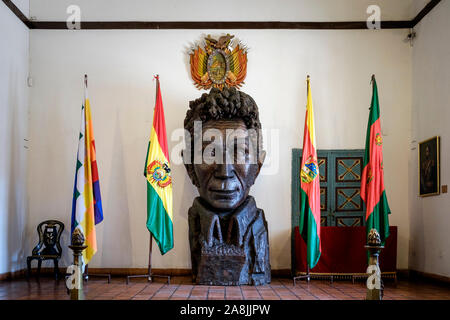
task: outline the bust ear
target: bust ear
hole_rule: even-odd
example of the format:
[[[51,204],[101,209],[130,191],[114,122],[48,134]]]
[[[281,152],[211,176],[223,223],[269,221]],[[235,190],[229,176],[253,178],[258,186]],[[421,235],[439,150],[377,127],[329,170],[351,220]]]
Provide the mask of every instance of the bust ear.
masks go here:
[[[265,160],[266,155],[266,151],[264,150],[262,150],[259,155],[258,160],[258,170],[256,174],[256,178],[258,176],[262,166]]]

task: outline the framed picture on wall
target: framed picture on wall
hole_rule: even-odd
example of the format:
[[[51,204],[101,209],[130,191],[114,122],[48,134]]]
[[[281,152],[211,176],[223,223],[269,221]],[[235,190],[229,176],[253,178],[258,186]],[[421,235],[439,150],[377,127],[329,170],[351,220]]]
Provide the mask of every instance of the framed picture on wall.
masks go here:
[[[439,151],[439,136],[437,136],[424,141],[419,142],[418,152],[419,152],[418,158],[419,168],[419,196],[427,196],[436,195],[440,194],[440,167],[439,158],[440,160]]]

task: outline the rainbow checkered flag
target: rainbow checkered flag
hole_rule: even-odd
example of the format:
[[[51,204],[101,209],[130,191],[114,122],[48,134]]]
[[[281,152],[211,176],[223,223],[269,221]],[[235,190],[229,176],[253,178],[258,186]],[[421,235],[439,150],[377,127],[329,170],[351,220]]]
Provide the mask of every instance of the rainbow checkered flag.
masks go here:
[[[85,236],[85,241],[84,245],[89,246],[83,252],[83,262],[87,265],[97,251],[97,249],[95,225],[99,223],[103,220],[103,213],[101,199],[98,170],[97,167],[95,145],[90,106],[87,91],[87,85],[85,81],[85,96],[82,108],[81,127],[79,137],[73,199],[72,208],[71,229],[71,233],[78,227]]]

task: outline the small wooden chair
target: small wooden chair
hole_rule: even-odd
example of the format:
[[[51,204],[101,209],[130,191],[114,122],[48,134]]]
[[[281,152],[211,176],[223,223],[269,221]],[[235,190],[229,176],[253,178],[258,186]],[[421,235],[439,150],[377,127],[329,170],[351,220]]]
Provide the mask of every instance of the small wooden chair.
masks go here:
[[[64,225],[62,222],[55,220],[47,220],[42,222],[38,225],[37,230],[39,237],[39,242],[32,251],[32,255],[27,257],[27,279],[31,274],[31,261],[35,259],[38,260],[37,278],[40,274],[41,265],[43,260],[53,260],[54,264],[54,269],[55,279],[58,279],[59,273],[58,260],[61,258],[62,250],[60,243],[60,238],[62,233],[64,229]]]

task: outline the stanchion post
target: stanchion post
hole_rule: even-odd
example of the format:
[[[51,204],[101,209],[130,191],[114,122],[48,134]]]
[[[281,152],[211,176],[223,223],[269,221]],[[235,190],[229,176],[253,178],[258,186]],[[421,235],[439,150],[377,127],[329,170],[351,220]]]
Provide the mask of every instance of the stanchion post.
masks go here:
[[[366,283],[367,289],[366,300],[382,300],[383,294],[383,285],[381,277],[381,272],[379,266],[379,255],[384,246],[381,245],[381,241],[380,236],[376,229],[371,229],[371,231],[369,232],[367,244],[365,247],[369,254],[369,265],[367,270],[368,278]]]
[[[84,236],[79,228],[75,228],[75,229],[72,235],[71,244],[69,247],[73,252],[74,260],[72,268],[74,272],[67,281],[70,283],[70,287],[68,287],[71,300],[84,300],[83,284],[82,273],[82,258],[81,260],[82,252],[88,247],[83,244],[85,240]],[[73,280],[75,280],[75,284],[73,284]],[[75,279],[72,278],[75,277]]]

